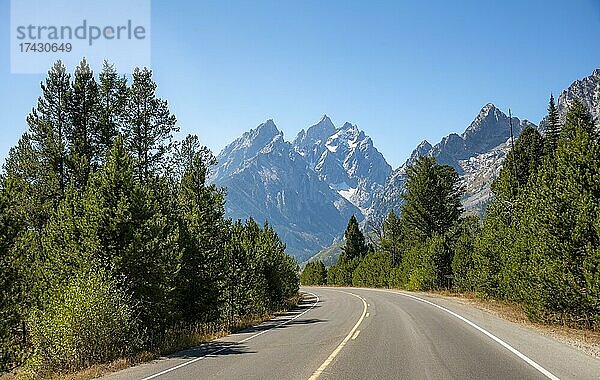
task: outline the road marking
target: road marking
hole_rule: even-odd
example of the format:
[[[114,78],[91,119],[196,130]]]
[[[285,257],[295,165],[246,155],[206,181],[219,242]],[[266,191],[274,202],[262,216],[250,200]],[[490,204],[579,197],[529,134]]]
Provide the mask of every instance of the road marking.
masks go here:
[[[144,378],[141,380],[148,380],[153,379],[186,366],[194,363],[207,357],[226,350],[230,347],[225,347],[210,352],[202,356],[195,358],[176,366],[167,369],[160,372]],[[275,325],[268,329],[253,335],[242,340],[235,344],[240,344],[248,341],[254,338],[264,334],[276,328],[289,323],[300,317],[315,307],[319,301],[319,296],[311,292],[304,292],[313,295],[316,299],[315,303],[308,309],[292,318],[280,323]]]
[[[473,322],[446,308],[424,299],[408,294],[380,289],[371,289],[374,290],[381,291],[400,295],[417,300],[435,307],[446,312],[455,317],[461,320],[482,333],[490,338],[517,356],[548,378],[554,380],[559,380],[559,378],[531,359],[507,343]]]
[[[360,330],[357,330],[354,334],[351,339],[354,340],[356,339],[360,332]]]
[[[348,292],[336,290],[336,291],[348,294],[356,297],[360,299],[363,303],[364,308],[361,316],[349,333],[330,355],[312,375],[308,380],[314,380],[318,378],[339,353],[341,350],[351,338],[360,325],[364,319],[366,315],[367,309],[367,303],[364,298],[355,294]]]
[[[370,315],[369,311],[368,313],[367,311],[366,317],[369,317]]]

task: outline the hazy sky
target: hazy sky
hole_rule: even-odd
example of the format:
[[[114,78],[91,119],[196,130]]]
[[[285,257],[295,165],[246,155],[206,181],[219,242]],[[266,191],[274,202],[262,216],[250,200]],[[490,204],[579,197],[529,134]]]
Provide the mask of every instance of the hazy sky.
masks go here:
[[[550,92],[557,94],[573,81],[586,76],[600,66],[600,0],[544,1],[240,1],[177,1],[157,0],[152,2],[151,57],[160,96],[167,99],[184,133],[196,133],[215,153],[243,132],[271,117],[290,141],[299,130],[317,122],[323,114],[328,114],[337,126],[348,120],[364,129],[394,168],[400,165],[422,138],[434,143],[449,132],[462,132],[485,103],[492,102],[505,111],[510,107],[514,115],[538,123],[544,114]],[[10,75],[9,50],[10,0],[0,0],[0,157],[2,161],[26,128],[25,117],[35,104],[42,75]]]

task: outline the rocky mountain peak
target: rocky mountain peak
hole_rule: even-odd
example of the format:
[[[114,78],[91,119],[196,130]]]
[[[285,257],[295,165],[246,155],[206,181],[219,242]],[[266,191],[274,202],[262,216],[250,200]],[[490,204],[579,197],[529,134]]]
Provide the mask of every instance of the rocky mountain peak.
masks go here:
[[[260,151],[261,154],[267,154],[272,152],[276,150],[282,150],[288,148],[289,143],[285,141],[283,136],[283,132],[280,132],[274,136],[271,141],[266,144]]]
[[[211,176],[212,181],[231,174],[247,160],[255,156],[266,146],[279,137],[283,140],[283,133],[279,131],[272,119],[270,119],[245,133],[240,137],[225,147],[217,157],[218,164],[213,170]]]
[[[326,115],[324,115],[319,122],[313,125],[306,130],[302,129],[294,140],[293,145],[300,154],[305,154],[309,151],[312,150],[314,145],[319,144],[327,140],[328,137],[335,133],[336,129],[330,118]]]
[[[480,112],[480,114],[484,113],[486,114],[497,109],[497,107],[492,103],[490,102],[483,106]]]
[[[561,119],[564,119],[567,112],[574,99],[577,98],[582,101],[594,118],[600,118],[600,68],[598,68],[593,71],[591,75],[582,79],[574,81],[567,89],[562,92],[557,101],[557,106]]]
[[[409,158],[402,167],[404,169],[409,166],[413,165],[419,157],[425,156],[429,154],[433,148],[433,146],[426,140],[422,140],[413,151],[410,157]]]
[[[328,138],[326,144],[331,152],[336,152],[330,148],[335,147],[342,145],[348,149],[352,149],[356,147],[357,143],[366,138],[366,137],[363,131],[359,130],[357,126],[350,123],[346,122],[341,128],[337,129],[335,133]]]
[[[339,129],[342,130],[346,131],[353,130],[358,130],[358,127],[355,125],[354,125],[349,122],[345,122],[341,128]]]
[[[332,124],[334,123],[332,123],[330,118],[325,114],[324,114],[318,124],[325,123],[334,125]]]
[[[331,120],[327,115],[323,115],[323,116],[318,123],[308,128],[308,132],[314,134],[330,134],[334,132],[335,131],[335,127]]]
[[[492,103],[487,103],[481,110],[462,135],[463,138],[467,138],[467,137],[476,133],[483,128],[487,127],[496,126],[498,122],[502,119],[506,119],[507,121],[507,116],[501,111]]]
[[[280,133],[273,120],[274,119],[268,119],[268,120],[263,123],[262,123],[255,129],[250,131],[251,133],[254,132],[256,136],[262,135],[266,136],[270,136],[274,137],[276,135]]]
[[[427,140],[423,140],[417,145],[416,150],[428,150],[432,148],[432,146]]]

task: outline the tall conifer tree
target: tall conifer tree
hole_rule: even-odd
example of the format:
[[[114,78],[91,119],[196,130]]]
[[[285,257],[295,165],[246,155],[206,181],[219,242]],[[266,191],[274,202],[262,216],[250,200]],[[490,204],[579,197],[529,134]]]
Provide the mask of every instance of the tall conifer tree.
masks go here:
[[[347,260],[352,260],[355,258],[362,258],[367,252],[367,246],[365,242],[365,238],[363,234],[360,230],[356,217],[353,214],[349,220],[346,230],[344,234],[345,242],[343,249],[344,258]]]
[[[561,127],[558,112],[553,95],[551,93],[548,109],[548,114],[546,119],[547,125],[546,123],[545,134],[546,148],[547,152],[552,153],[556,148],[561,131]]]
[[[126,145],[134,160],[134,164],[137,180],[144,181],[150,179],[163,171],[167,156],[171,150],[173,133],[178,131],[175,116],[171,114],[166,101],[156,97],[156,85],[152,78],[152,71],[146,68],[142,69],[136,68],[133,74],[133,81],[129,93],[129,99],[127,107],[127,122],[124,127],[124,134]]]
[[[97,135],[99,112],[99,98],[98,87],[93,72],[84,58],[76,68],[72,87],[69,106],[70,126],[68,135],[69,143],[69,154],[68,161],[72,178],[76,187],[82,188],[86,185],[91,172],[98,167],[99,156],[105,154],[99,150],[93,139],[93,135]]]
[[[38,159],[42,166],[41,189],[37,189],[57,204],[63,194],[68,181],[67,164],[67,134],[71,127],[69,115],[69,101],[71,92],[70,75],[61,61],[57,61],[49,71],[45,82],[41,84],[42,95],[38,100],[37,106],[30,114],[27,119],[31,137],[37,152]]]
[[[98,89],[100,106],[98,120],[99,125],[93,137],[96,145],[98,147],[100,159],[103,159],[112,146],[114,140],[122,129],[126,119],[126,110],[128,95],[127,83],[125,76],[119,76],[114,66],[105,61],[102,70],[99,75],[99,87]]]

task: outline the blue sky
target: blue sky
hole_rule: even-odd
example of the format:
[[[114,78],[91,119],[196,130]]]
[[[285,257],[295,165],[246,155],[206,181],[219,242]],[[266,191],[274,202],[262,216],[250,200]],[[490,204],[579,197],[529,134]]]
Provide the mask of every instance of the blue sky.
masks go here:
[[[206,145],[217,152],[244,131],[271,117],[290,141],[299,130],[317,122],[323,114],[329,115],[337,126],[348,120],[364,129],[395,168],[402,163],[420,140],[426,139],[433,143],[451,132],[462,132],[485,103],[492,102],[505,111],[510,107],[515,115],[537,123],[544,116],[550,92],[558,94],[575,80],[586,76],[600,66],[600,0],[543,1],[177,1],[156,0],[152,2],[151,57],[160,96],[169,100],[183,133],[196,133]],[[0,160],[4,158],[26,128],[25,117],[35,104],[42,75],[10,74],[9,40],[10,0],[0,0]]]

